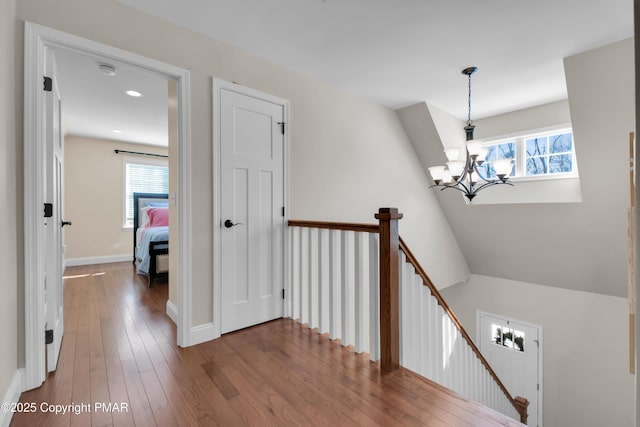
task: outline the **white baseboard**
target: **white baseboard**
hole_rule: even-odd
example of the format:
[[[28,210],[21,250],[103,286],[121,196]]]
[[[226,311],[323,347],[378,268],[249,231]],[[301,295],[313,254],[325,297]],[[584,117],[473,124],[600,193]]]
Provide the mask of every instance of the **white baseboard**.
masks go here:
[[[214,323],[207,323],[205,324],[199,325],[191,328],[191,335],[189,345],[195,345],[215,339],[217,337],[215,333]]]
[[[133,261],[133,254],[125,254],[121,255],[100,256],[92,257],[76,258],[64,259],[65,266],[79,266],[97,264],[113,263],[120,262],[129,261]]]
[[[2,403],[15,403],[19,402],[20,397],[23,386],[23,379],[24,369],[18,369],[15,373],[9,386],[3,397]],[[8,427],[10,424],[12,418],[13,412],[9,411],[0,411],[0,427]]]
[[[174,304],[169,300],[167,300],[166,307],[166,313],[169,318],[177,325],[178,313],[177,306]]]

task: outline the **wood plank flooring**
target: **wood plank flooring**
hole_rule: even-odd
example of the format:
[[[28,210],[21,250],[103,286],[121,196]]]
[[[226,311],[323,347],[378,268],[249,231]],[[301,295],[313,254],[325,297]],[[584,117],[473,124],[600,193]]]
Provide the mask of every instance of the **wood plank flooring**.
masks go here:
[[[22,395],[21,402],[36,405],[35,413],[15,413],[10,426],[293,426],[520,426],[517,422],[480,405],[460,398],[452,392],[403,369],[392,374],[382,373],[378,365],[293,321],[282,319],[225,335],[220,339],[185,349],[176,346],[176,329],[165,313],[168,286],[159,282],[147,289],[146,280],[136,276],[130,263],[111,264],[67,268],[65,283],[65,333],[57,371],[50,375],[43,386]],[[56,414],[42,410],[55,407],[50,405],[58,405],[67,412]],[[112,404],[111,408],[96,408],[97,403]]]

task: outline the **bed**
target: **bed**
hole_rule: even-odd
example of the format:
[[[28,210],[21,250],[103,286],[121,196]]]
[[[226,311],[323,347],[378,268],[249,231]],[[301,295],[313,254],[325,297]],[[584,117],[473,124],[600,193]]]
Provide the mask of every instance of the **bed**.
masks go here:
[[[168,215],[168,194],[134,193],[133,242],[133,262],[137,269],[137,273],[148,277],[148,285],[151,286],[156,278],[168,276],[169,238]]]

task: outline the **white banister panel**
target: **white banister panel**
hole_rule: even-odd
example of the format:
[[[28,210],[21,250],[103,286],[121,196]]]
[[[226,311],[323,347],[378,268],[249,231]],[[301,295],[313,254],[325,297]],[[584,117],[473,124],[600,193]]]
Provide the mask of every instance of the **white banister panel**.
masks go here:
[[[401,251],[399,269],[400,303],[400,362],[402,366],[453,390],[465,398],[479,402],[517,420],[519,415],[509,399],[498,385],[464,338],[453,321],[431,293],[411,264],[406,262],[406,255]]]
[[[339,339],[344,346],[353,346],[356,352],[367,352],[373,361],[379,359],[379,240],[377,233],[372,233],[291,226],[289,230],[289,274],[285,299],[286,314],[290,317],[297,320],[322,334],[328,333],[331,339]]]

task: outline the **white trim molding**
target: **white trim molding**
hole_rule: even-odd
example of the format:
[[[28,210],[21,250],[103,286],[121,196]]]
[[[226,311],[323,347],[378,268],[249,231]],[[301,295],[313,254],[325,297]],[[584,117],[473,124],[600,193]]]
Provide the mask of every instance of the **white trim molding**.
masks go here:
[[[23,383],[24,370],[19,368],[14,374],[11,382],[8,388],[4,394],[2,402],[4,404],[15,404],[19,402],[21,394],[21,390],[23,389]],[[12,418],[13,411],[2,410],[0,413],[0,427],[9,427]]]
[[[25,22],[24,61],[24,168],[25,314],[25,349],[24,390],[32,389],[41,385],[45,378],[44,319],[44,267],[45,255],[42,248],[44,232],[41,219],[45,178],[43,170],[45,148],[44,111],[44,96],[41,88],[45,67],[44,58],[47,47],[60,47],[82,53],[124,63],[160,74],[176,81],[178,109],[178,203],[179,215],[177,251],[178,259],[177,344],[184,347],[192,343],[191,318],[191,227],[190,223],[191,189],[190,74],[188,70],[80,37],[29,22]]]
[[[220,336],[216,328],[213,323],[205,323],[205,324],[194,326],[191,330],[191,345],[195,345],[209,341],[210,341]]]
[[[166,313],[169,318],[177,325],[178,315],[178,310],[176,305],[169,300],[167,300],[166,305]]]
[[[132,254],[124,254],[122,255],[115,255],[99,256],[91,257],[73,258],[65,259],[65,267],[80,266],[98,264],[102,264],[122,262],[128,261],[131,262],[133,261]]]

